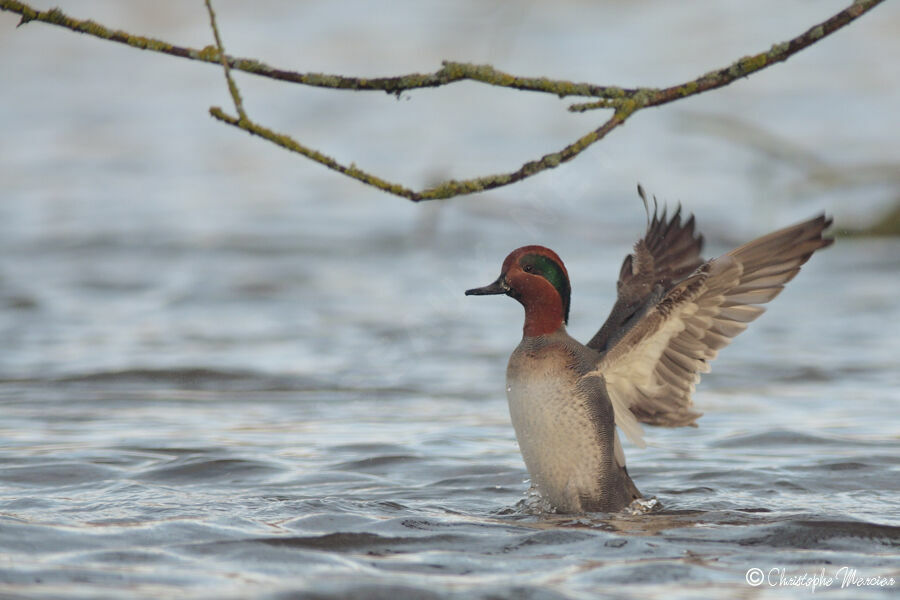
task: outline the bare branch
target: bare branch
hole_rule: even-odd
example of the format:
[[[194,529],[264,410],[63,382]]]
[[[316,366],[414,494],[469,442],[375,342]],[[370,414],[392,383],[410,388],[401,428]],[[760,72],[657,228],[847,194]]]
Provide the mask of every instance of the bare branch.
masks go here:
[[[438,87],[465,80],[477,81],[495,86],[553,94],[560,97],[575,96],[621,98],[635,90],[543,78],[517,76],[497,70],[490,66],[444,61],[441,68],[432,73],[424,74],[415,73],[392,77],[366,78],[317,73],[303,73],[276,68],[254,59],[226,56],[227,64],[232,69],[268,78],[315,87],[362,91],[383,91],[393,95],[416,89]],[[135,35],[121,30],[113,30],[93,21],[73,18],[57,8],[39,11],[17,0],[0,0],[0,9],[22,15],[19,26],[34,21],[56,25],[77,32],[133,47],[212,64],[222,64],[217,46],[209,45],[201,49],[179,46],[162,40]]]
[[[558,152],[545,155],[541,159],[527,163],[514,172],[485,176],[461,181],[449,180],[422,191],[415,191],[400,184],[390,182],[360,169],[353,164],[347,166],[326,155],[305,146],[287,135],[275,132],[246,118],[242,119],[226,114],[220,107],[211,107],[210,114],[216,119],[267,140],[285,149],[299,154],[354,179],[381,190],[416,202],[441,199],[480,192],[511,184],[572,159],[593,143],[601,139],[615,127],[622,124],[626,117],[623,113],[617,113],[600,127],[583,136]]]
[[[365,91],[382,91],[393,94],[420,88],[438,87],[465,80],[477,81],[494,86],[547,93],[561,97],[580,96],[623,101],[648,90],[512,75],[485,65],[445,61],[440,69],[430,74],[415,73],[392,77],[366,78],[317,73],[303,73],[275,68],[254,59],[225,56],[230,68],[264,77],[316,87]],[[655,96],[653,105],[720,87],[790,56],[851,22],[885,0],[856,0],[852,5],[792,40],[772,46],[769,51],[743,58],[726,67],[685,83],[656,91],[662,95]],[[161,40],[134,35],[121,30],[113,30],[92,21],[75,19],[58,9],[39,11],[17,0],[0,0],[0,9],[22,15],[20,25],[33,21],[44,22],[137,48],[214,64],[221,63],[218,48],[212,45],[197,49],[175,45]]]
[[[856,0],[852,5],[794,38],[772,46],[769,50],[739,59],[731,64],[687,82],[665,88],[625,88],[542,78],[524,77],[499,71],[488,65],[446,62],[435,73],[376,78],[364,78],[314,73],[301,73],[274,68],[256,60],[227,56],[222,45],[210,0],[206,0],[216,43],[199,50],[175,45],[159,40],[133,35],[120,30],[111,30],[92,21],[73,19],[58,9],[38,11],[23,3],[13,0],[0,0],[0,10],[22,14],[20,25],[32,21],[41,21],[130,46],[223,66],[238,117],[229,116],[216,106],[210,109],[212,116],[230,125],[238,127],[350,177],[389,193],[416,201],[446,198],[479,192],[511,184],[572,159],[643,108],[660,105],[722,87],[790,57],[848,24],[885,0]],[[614,109],[614,114],[600,126],[584,135],[561,150],[526,163],[513,172],[478,177],[460,181],[451,180],[421,191],[414,191],[404,186],[387,181],[359,169],[353,164],[347,166],[282,134],[273,131],[251,121],[244,111],[238,89],[231,76],[229,68],[269,78],[317,87],[363,91],[378,90],[393,94],[420,88],[441,86],[464,80],[471,80],[494,86],[553,94],[560,97],[579,96],[600,99],[571,105],[568,110],[579,112],[601,109]]]

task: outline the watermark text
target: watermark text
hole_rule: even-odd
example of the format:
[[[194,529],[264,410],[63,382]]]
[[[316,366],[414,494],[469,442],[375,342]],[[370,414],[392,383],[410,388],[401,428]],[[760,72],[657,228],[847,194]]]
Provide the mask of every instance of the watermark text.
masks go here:
[[[785,587],[806,588],[813,593],[819,589],[830,588],[850,589],[855,588],[882,588],[893,587],[896,582],[894,577],[881,575],[867,576],[860,574],[856,568],[845,566],[829,570],[823,567],[817,572],[790,573],[783,567],[773,567],[766,570],[754,567],[749,569],[745,575],[746,582],[752,587]]]

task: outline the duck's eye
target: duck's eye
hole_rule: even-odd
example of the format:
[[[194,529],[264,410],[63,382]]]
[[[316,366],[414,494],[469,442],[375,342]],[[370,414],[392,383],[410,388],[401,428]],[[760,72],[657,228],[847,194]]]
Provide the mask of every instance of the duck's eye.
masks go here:
[[[532,273],[534,270],[534,266],[530,264],[528,264],[523,267],[523,270],[528,273]]]

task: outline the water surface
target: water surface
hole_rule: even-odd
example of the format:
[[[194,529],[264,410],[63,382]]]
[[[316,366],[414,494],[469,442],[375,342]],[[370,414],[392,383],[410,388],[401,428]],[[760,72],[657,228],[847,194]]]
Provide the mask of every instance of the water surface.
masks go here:
[[[700,428],[647,430],[648,449],[625,448],[637,487],[664,507],[652,514],[563,516],[536,513],[503,398],[505,362],[521,334],[521,307],[507,298],[464,298],[463,290],[492,281],[509,249],[539,242],[559,251],[574,281],[570,333],[584,341],[594,334],[612,303],[619,263],[645,225],[634,182],[696,213],[711,254],[824,210],[836,214],[839,229],[863,222],[890,199],[888,183],[823,188],[808,172],[741,144],[697,132],[696,113],[707,110],[747,119],[807,146],[836,168],[900,161],[895,128],[886,127],[900,98],[898,74],[870,56],[896,53],[897,7],[889,5],[785,65],[690,105],[645,114],[577,161],[514,188],[425,208],[370,191],[208,119],[206,108],[229,101],[217,69],[133,51],[35,24],[15,30],[10,16],[0,14],[0,194],[0,595],[5,597],[522,598],[805,596],[812,587],[790,577],[830,575],[829,597],[880,596],[898,589],[877,579],[900,578],[900,434],[896,423],[900,401],[900,242],[844,239],[815,257],[759,320],[718,358],[695,395]],[[415,4],[393,13],[361,4],[249,5],[216,3],[231,51],[299,69],[376,74],[434,70],[443,58],[490,62],[514,72],[646,85],[686,78],[795,34],[842,4],[732,6],[716,15],[683,14],[660,2],[647,11],[621,3],[570,3],[555,11],[536,2],[519,11],[503,3]],[[469,84],[396,98],[293,89],[239,76],[251,113],[341,157],[413,182],[497,171],[567,144],[589,121],[561,110],[556,100],[508,95]],[[209,43],[202,5],[176,4],[159,13],[93,1],[62,6],[75,14],[197,46]],[[849,569],[876,583],[841,588]],[[754,567],[769,578],[755,589],[745,579]]]

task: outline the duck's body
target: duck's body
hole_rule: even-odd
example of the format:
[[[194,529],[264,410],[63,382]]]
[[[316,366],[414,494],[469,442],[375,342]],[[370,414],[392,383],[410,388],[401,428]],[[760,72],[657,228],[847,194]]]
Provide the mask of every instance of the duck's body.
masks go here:
[[[615,459],[616,437],[613,409],[601,378],[585,377],[596,365],[600,357],[599,353],[579,343],[561,328],[554,333],[524,338],[510,358],[507,370],[507,393],[511,418],[525,463],[535,486],[558,512],[616,511],[640,496],[623,465],[617,464]]]
[[[682,225],[679,211],[668,222],[664,214],[654,216],[645,236],[623,263],[618,285],[618,299],[606,323],[586,346],[567,334],[570,288],[566,267],[554,252],[541,246],[526,246],[513,251],[504,262],[500,277],[488,286],[467,291],[467,295],[506,294],[518,300],[525,308],[523,339],[510,358],[507,373],[507,392],[511,418],[527,469],[538,492],[559,512],[618,511],[641,496],[626,470],[624,454],[616,432],[617,424],[632,441],[643,446],[640,422],[669,426],[692,425],[701,414],[692,410],[690,395],[712,357],[764,310],[758,305],[774,298],[814,251],[832,242],[821,235],[831,222],[823,216],[765,236],[712,261],[700,259],[702,236],[695,236],[693,216]]]

